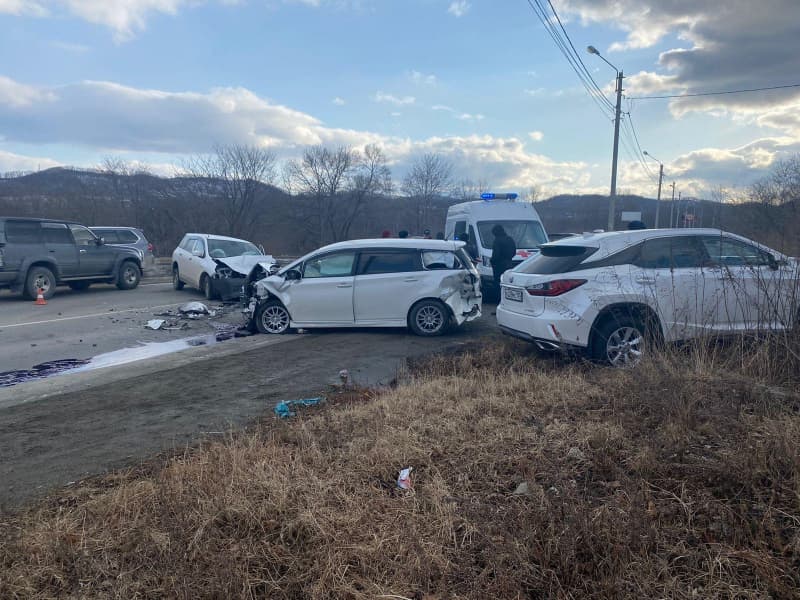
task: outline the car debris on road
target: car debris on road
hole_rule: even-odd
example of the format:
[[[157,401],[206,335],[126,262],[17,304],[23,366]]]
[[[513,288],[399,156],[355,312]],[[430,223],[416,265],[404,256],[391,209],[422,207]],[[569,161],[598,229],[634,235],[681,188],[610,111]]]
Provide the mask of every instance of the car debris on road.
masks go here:
[[[293,406],[317,406],[325,401],[325,397],[317,397],[315,398],[292,400],[285,400],[280,402],[274,407],[274,411],[277,416],[281,418],[285,418],[293,416],[297,413],[291,410]]]

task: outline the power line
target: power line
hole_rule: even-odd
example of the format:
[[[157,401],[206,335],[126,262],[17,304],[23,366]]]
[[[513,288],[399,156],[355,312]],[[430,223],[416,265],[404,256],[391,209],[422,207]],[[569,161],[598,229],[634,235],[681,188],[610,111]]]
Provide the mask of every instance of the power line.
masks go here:
[[[639,153],[638,157],[643,166],[644,166],[645,170],[652,179],[654,176],[650,170],[645,160],[644,153],[642,149],[633,123],[632,118],[630,111],[625,114],[627,114],[628,118],[627,120],[627,124],[630,130],[633,135],[634,140]]]
[[[581,61],[579,56],[570,42],[566,42],[560,32],[552,23],[547,11],[539,0],[528,0],[528,3],[557,47],[569,64],[594,102],[599,107],[606,117],[610,116],[607,111],[613,110],[613,106],[604,95]],[[568,45],[572,47],[572,53]]]
[[[629,97],[630,100],[664,99],[693,97],[722,95],[744,93],[782,89],[795,88],[800,87],[800,83],[796,84],[792,84],[758,88],[751,88],[743,89],[712,92],[693,93],[655,96]]]

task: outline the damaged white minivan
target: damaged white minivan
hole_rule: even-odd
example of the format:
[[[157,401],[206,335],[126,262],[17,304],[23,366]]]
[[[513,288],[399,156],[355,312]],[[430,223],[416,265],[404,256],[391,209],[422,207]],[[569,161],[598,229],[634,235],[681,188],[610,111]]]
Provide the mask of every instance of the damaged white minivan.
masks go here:
[[[424,336],[442,335],[452,324],[459,325],[481,316],[482,300],[479,275],[463,248],[464,242],[412,239],[381,239],[342,242],[323,247],[287,265],[274,275],[249,283],[246,289],[244,312],[249,315],[251,326],[262,333],[285,334],[290,328],[341,327],[408,327],[416,334]]]

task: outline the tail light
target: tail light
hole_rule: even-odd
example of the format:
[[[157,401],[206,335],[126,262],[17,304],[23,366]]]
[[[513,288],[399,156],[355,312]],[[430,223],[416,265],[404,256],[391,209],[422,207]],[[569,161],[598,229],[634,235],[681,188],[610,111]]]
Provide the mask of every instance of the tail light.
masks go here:
[[[526,288],[527,293],[532,296],[552,297],[561,295],[578,287],[586,283],[587,279],[560,279],[530,286]]]
[[[148,252],[153,253],[154,248],[152,243],[148,243],[148,244],[147,248]]]

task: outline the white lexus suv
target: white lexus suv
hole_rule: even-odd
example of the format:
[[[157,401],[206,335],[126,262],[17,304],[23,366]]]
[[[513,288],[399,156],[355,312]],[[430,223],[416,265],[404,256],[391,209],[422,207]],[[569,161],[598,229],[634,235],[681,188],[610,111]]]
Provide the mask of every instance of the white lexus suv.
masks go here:
[[[798,326],[800,298],[798,261],[743,237],[713,229],[664,229],[584,234],[541,246],[541,253],[502,275],[502,295],[496,318],[503,332],[535,343],[542,349],[581,349],[593,358],[619,367],[638,363],[648,341],[680,341],[712,333],[721,333],[787,329]]]

